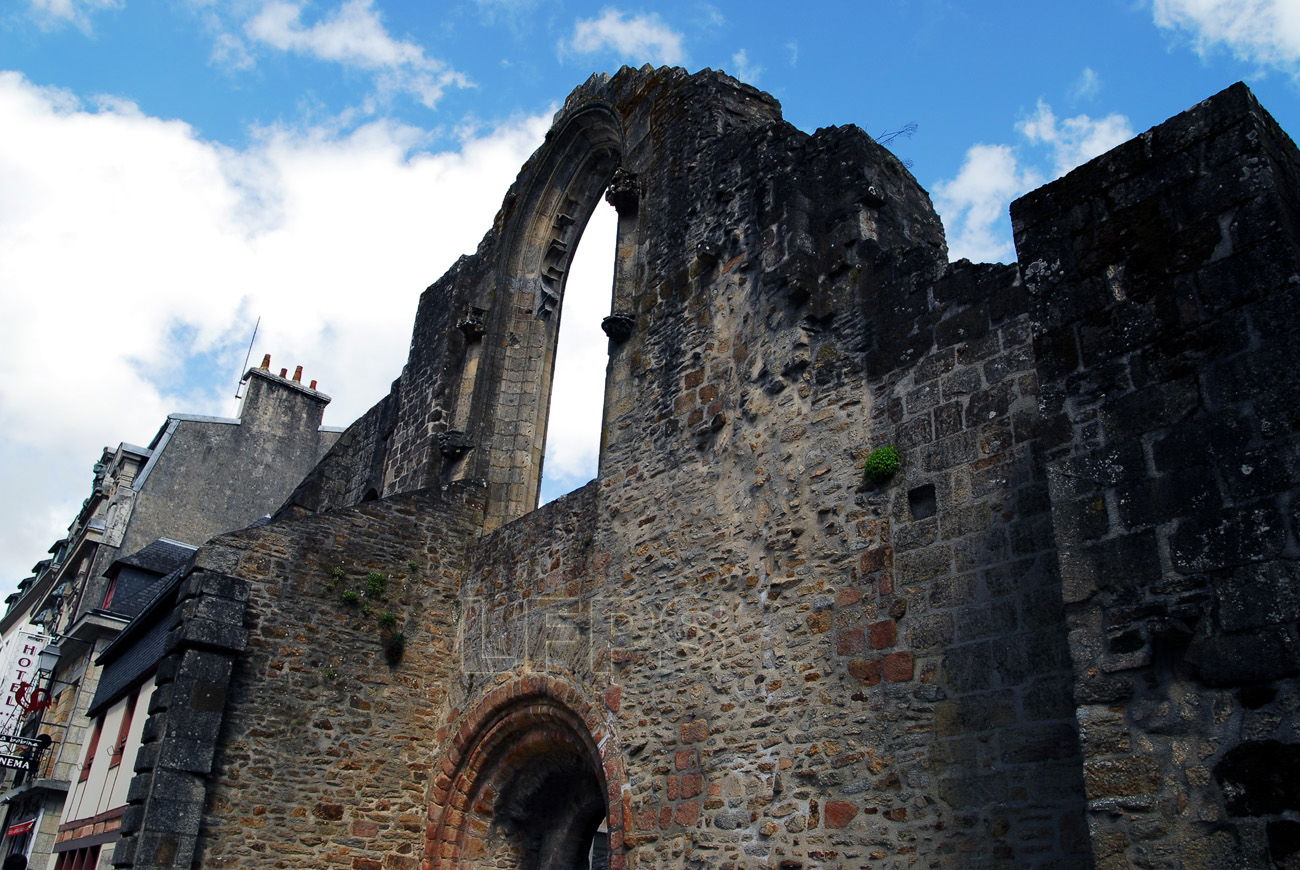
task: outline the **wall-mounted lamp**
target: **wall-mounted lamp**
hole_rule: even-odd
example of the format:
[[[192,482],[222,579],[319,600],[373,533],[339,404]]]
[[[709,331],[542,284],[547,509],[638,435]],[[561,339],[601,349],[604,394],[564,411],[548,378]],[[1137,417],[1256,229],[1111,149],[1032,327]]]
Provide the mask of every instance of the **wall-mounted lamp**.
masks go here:
[[[57,643],[49,643],[37,654],[37,661],[38,671],[42,671],[51,674],[57,665],[61,655],[61,650]]]

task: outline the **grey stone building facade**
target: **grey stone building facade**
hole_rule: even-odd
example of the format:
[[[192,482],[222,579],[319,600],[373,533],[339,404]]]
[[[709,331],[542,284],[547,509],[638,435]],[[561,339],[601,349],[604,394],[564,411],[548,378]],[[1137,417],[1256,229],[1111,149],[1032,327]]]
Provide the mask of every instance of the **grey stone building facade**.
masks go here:
[[[422,294],[407,363],[390,393],[348,430],[270,523],[223,536],[202,548],[181,580],[114,863],[121,868],[347,867],[366,870],[588,866],[601,845],[607,867],[1258,867],[1300,860],[1300,649],[1297,645],[1297,369],[1290,359],[1300,302],[1300,154],[1244,86],[1236,85],[1013,204],[1017,264],[948,263],[943,230],[926,194],[894,156],[854,126],[802,133],[784,122],[775,99],[719,73],[626,68],[578,87],[519,176],[482,244]],[[558,318],[575,241],[602,194],[619,212],[600,474],[585,487],[535,510]],[[902,456],[897,470],[876,464],[885,446]]]
[[[213,535],[249,525],[271,513],[336,440],[340,431],[320,425],[329,397],[282,370],[278,376],[269,370],[269,357],[246,374],[240,416],[233,419],[171,414],[147,447],[125,444],[105,449],[95,468],[91,492],[64,537],[11,598],[0,624],[0,633],[36,649],[57,648],[61,655],[52,670],[38,670],[33,653],[28,667],[14,672],[4,689],[3,726],[4,754],[15,755],[25,751],[21,738],[50,737],[49,744],[30,768],[7,769],[1,779],[6,821],[0,854],[24,853],[33,868],[76,866],[71,857],[88,867],[108,866],[122,808],[87,825],[83,819],[64,817],[65,803],[94,768],[87,754],[88,739],[121,761],[123,748],[109,736],[100,741],[95,718],[86,716],[96,695],[102,652],[154,596],[164,576]]]

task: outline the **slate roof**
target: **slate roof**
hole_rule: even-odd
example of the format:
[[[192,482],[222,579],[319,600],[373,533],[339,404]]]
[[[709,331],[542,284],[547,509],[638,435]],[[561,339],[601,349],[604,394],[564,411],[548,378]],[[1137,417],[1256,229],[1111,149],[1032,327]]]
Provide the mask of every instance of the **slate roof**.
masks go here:
[[[153,669],[166,651],[166,645],[173,622],[171,618],[180,584],[188,572],[188,560],[161,579],[152,588],[153,594],[138,611],[134,618],[105,649],[97,661],[103,667],[94,697],[87,711],[88,716],[96,716],[101,709],[115,701]]]
[[[196,547],[166,538],[159,538],[138,551],[115,561],[114,565],[128,565],[158,574],[167,574],[182,564],[194,554]]]
[[[158,539],[142,549],[113,563],[107,574],[116,578],[111,603],[104,609],[119,616],[134,617],[141,613],[158,594],[163,579],[179,568],[186,567],[197,549],[188,545],[167,539]]]

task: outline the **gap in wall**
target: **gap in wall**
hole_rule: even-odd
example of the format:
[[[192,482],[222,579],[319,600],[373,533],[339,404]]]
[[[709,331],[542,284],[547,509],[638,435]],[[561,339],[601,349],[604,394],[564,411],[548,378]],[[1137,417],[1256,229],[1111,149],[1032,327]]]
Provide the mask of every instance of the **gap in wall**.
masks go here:
[[[610,313],[618,215],[602,196],[582,235],[571,262],[560,310],[560,323],[539,500],[542,505],[585,484],[596,475],[607,363],[607,338],[601,328],[601,320]]]

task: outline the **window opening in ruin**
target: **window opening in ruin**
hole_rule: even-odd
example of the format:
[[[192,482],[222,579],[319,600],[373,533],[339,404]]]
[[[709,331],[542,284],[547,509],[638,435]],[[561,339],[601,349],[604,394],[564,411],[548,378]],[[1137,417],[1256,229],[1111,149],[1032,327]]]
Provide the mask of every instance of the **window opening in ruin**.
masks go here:
[[[542,505],[585,484],[596,475],[601,433],[608,340],[601,328],[601,321],[609,312],[615,260],[615,241],[618,217],[613,207],[601,197],[581,236],[570,265],[559,313],[560,324],[551,391],[539,501]]]

